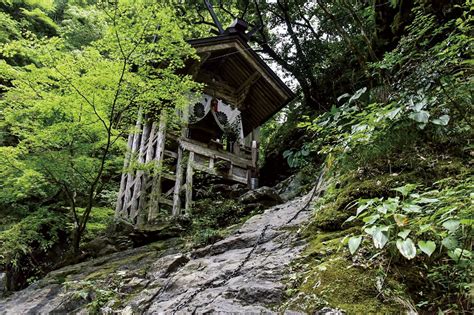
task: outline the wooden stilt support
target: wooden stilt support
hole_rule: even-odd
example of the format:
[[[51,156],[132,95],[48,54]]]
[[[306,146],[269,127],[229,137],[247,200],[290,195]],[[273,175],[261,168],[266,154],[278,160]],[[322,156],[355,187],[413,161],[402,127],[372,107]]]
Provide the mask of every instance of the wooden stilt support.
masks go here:
[[[181,204],[180,195],[183,178],[184,169],[183,164],[183,149],[179,145],[178,151],[178,155],[176,169],[176,179],[173,194],[173,206],[172,215],[175,216],[179,216],[181,213]]]
[[[137,219],[137,224],[140,226],[146,223],[148,214],[144,211],[150,198],[147,194],[148,187],[149,189],[152,184],[153,178],[149,173],[144,173],[143,175],[138,205],[138,209],[139,211]],[[152,122],[148,138],[146,142],[146,147],[145,164],[152,163],[155,152],[155,143],[156,131],[157,127],[155,122]]]
[[[144,176],[145,174],[143,170],[140,169],[136,171],[135,178],[135,183],[133,189],[132,198],[130,208],[130,218],[132,222],[138,222],[137,217],[139,213],[139,200],[142,199],[141,192],[142,185],[144,185]],[[151,124],[145,122],[143,125],[143,129],[142,133],[138,153],[137,160],[139,164],[144,164],[146,156],[146,147],[150,134]]]
[[[125,155],[122,175],[121,178],[121,182],[119,191],[117,201],[115,213],[115,217],[126,217],[124,213],[123,214],[124,196],[124,191],[126,186],[128,174],[127,169],[129,167],[131,156],[131,152],[133,140],[133,134],[129,134],[128,138],[127,147],[127,151]]]
[[[152,189],[149,202],[148,203],[148,221],[154,220],[157,216],[159,212],[159,202],[161,195],[161,173],[163,165],[163,156],[165,149],[167,116],[164,110],[161,115],[160,120],[158,131],[155,154],[155,157],[157,169],[157,175],[155,172],[153,180]]]
[[[133,170],[129,170],[127,174],[127,178],[124,190],[124,199],[122,207],[123,214],[125,217],[130,218],[130,209],[129,204],[131,200],[132,196],[133,188],[135,182],[135,178]],[[137,152],[140,144],[142,125],[142,112],[140,108],[138,115],[137,124],[136,122],[130,153],[130,162],[134,159]]]
[[[194,153],[195,152],[189,152],[187,167],[186,172],[186,191],[185,208],[186,212],[190,212],[192,205],[192,201],[193,173]]]

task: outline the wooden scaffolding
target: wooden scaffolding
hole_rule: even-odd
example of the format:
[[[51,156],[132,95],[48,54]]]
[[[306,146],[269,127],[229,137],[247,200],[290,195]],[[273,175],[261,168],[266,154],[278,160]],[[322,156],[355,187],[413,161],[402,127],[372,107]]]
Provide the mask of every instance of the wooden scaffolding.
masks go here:
[[[244,184],[250,185],[251,178],[255,177],[257,173],[258,146],[256,141],[252,141],[252,146],[248,148],[240,145],[234,145],[233,152],[228,152],[217,142],[209,144],[205,144],[186,137],[186,128],[182,131],[180,135],[167,131],[167,115],[161,115],[160,122],[148,121],[140,115],[133,132],[128,136],[128,149],[124,164],[124,171],[122,175],[116,208],[116,217],[123,218],[138,226],[153,222],[161,214],[177,216],[190,211],[192,205],[193,185],[193,177],[195,170],[218,176],[225,179]]]

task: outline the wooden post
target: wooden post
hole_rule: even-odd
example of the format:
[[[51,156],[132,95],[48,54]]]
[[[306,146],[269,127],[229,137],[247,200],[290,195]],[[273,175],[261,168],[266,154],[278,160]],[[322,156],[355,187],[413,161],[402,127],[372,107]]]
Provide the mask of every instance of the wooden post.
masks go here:
[[[115,213],[115,217],[124,217],[125,213],[123,211],[125,187],[126,187],[128,172],[126,170],[129,165],[131,156],[131,152],[133,140],[133,135],[131,132],[128,137],[127,147],[127,151],[125,155],[123,169],[121,178],[121,182],[119,191],[117,201]]]
[[[173,204],[172,215],[175,216],[179,216],[181,213],[181,205],[180,194],[183,178],[184,169],[183,164],[183,150],[180,144],[178,150],[178,155],[176,168],[176,179],[173,194]]]
[[[249,188],[253,189],[257,187],[251,182],[258,177],[258,145],[257,141],[253,140],[252,143],[251,150],[251,154],[252,168],[250,172],[247,173],[250,175],[249,180]]]
[[[252,142],[251,151],[252,165],[255,169],[257,168],[258,158],[258,146],[257,141],[253,140]]]
[[[187,213],[189,213],[191,209],[192,205],[192,196],[193,176],[193,168],[194,156],[194,152],[189,152],[189,154],[186,173],[186,192],[185,209]]]
[[[140,195],[138,206],[138,211],[139,211],[137,219],[137,223],[139,226],[145,224],[147,219],[148,214],[145,209],[147,204],[148,204],[149,196],[147,196],[147,190],[151,184],[152,178],[148,172],[143,175],[141,186]],[[146,149],[145,164],[148,164],[152,162],[155,151],[154,148],[156,132],[156,122],[153,122],[151,126],[150,132],[146,144]]]
[[[137,217],[139,214],[139,200],[144,198],[146,196],[141,196],[142,184],[144,187],[144,171],[139,169],[136,173],[135,178],[135,184],[133,188],[130,210],[130,220],[134,223],[138,223]],[[143,128],[138,154],[137,160],[138,164],[144,164],[145,160],[146,150],[146,145],[149,139],[151,124],[146,122],[145,121]]]
[[[130,219],[130,213],[128,210],[130,201],[132,197],[132,191],[135,181],[134,170],[129,170],[127,177],[127,181],[125,187],[125,192],[123,206],[123,211],[126,218]],[[130,162],[134,157],[134,155],[137,151],[140,141],[141,132],[142,128],[142,111],[140,107],[137,120],[135,127],[130,155]]]
[[[166,138],[166,132],[167,116],[165,111],[162,111],[160,118],[155,153],[155,162],[158,169],[158,174],[154,174],[153,182],[152,186],[152,190],[149,201],[148,208],[148,221],[154,220],[157,216],[159,212],[159,201],[161,194],[161,175],[163,163],[163,155],[165,146]]]

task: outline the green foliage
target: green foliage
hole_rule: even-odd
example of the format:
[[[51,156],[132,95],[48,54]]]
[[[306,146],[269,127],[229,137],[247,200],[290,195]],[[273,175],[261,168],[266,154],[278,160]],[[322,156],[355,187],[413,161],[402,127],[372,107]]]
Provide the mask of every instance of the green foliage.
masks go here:
[[[73,48],[81,48],[103,37],[107,26],[106,21],[106,17],[103,12],[98,9],[93,7],[87,8],[83,8],[76,6],[69,6],[64,13],[64,17],[60,25],[60,31],[61,37],[65,39],[67,46]]]
[[[43,255],[57,243],[61,234],[65,229],[64,222],[65,216],[45,208],[42,208],[25,218],[5,231],[0,232],[0,265],[7,266],[11,266],[16,269],[22,269],[27,270],[35,267],[34,255],[39,256]]]
[[[20,37],[20,31],[19,27],[18,22],[14,20],[11,16],[3,12],[0,12],[0,43],[4,43],[9,41],[10,40],[15,39]]]
[[[195,201],[193,205],[193,211],[191,215],[193,235],[193,243],[197,246],[202,246],[213,243],[223,238],[225,234],[225,228],[242,221],[245,214],[244,209],[237,201],[230,199],[225,199],[218,196],[213,197],[215,198],[203,198]]]
[[[445,291],[448,287],[450,292],[445,292],[445,299],[438,304],[449,302],[453,297],[459,299],[468,298],[469,292],[469,285],[466,281],[471,273],[468,266],[472,258],[472,232],[474,224],[472,217],[472,192],[474,188],[471,177],[456,183],[453,179],[447,179],[435,184],[438,188],[424,191],[410,184],[394,189],[399,195],[393,198],[377,198],[360,200],[353,206],[357,207],[356,215],[348,218],[347,222],[357,219],[362,221],[364,234],[355,236],[348,239],[348,244],[351,254],[355,253],[361,244],[365,244],[362,239],[372,240],[374,248],[385,251],[389,256],[396,257],[397,252],[409,260],[416,258],[426,261],[424,272],[431,278],[436,277],[435,287],[442,283]],[[451,279],[443,279],[437,270],[445,269],[444,264],[452,266],[457,271],[450,275]]]
[[[287,159],[288,165],[292,168],[300,168],[307,164],[308,163],[307,158],[309,156],[310,152],[307,145],[302,145],[304,146],[300,149],[302,150],[287,150],[283,152],[283,157]]]
[[[109,289],[105,289],[102,281],[86,280],[81,280],[79,281],[69,281],[65,282],[65,287],[67,291],[72,291],[73,297],[78,303],[87,305],[87,310],[93,313],[99,312],[101,307],[102,307],[108,302],[117,298],[118,298],[118,294],[116,291]]]
[[[108,226],[113,221],[115,210],[111,208],[105,207],[95,207],[91,210],[90,217],[89,222],[88,222],[84,237],[83,242],[86,242],[93,239],[102,233],[104,233]],[[78,214],[82,214],[85,209],[83,208],[77,208]]]
[[[197,86],[189,77],[177,75],[176,70],[184,66],[184,59],[193,56],[193,49],[185,42],[183,28],[171,8],[164,5],[150,4],[139,2],[84,9],[69,7],[65,12],[61,30],[63,38],[41,38],[33,34],[6,43],[0,47],[0,54],[11,60],[22,60],[28,64],[16,67],[16,62],[2,63],[1,76],[8,80],[0,105],[3,131],[13,138],[10,146],[3,147],[5,163],[0,170],[3,174],[2,185],[5,189],[5,198],[0,199],[0,203],[19,203],[26,199],[50,197],[60,192],[62,201],[70,207],[76,228],[76,239],[86,228],[86,224],[93,206],[100,199],[101,189],[107,185],[111,178],[121,173],[123,152],[125,148],[123,135],[130,132],[129,126],[134,124],[139,107],[151,118],[165,107],[172,108],[185,106],[187,99],[186,93]],[[38,7],[28,13],[30,17],[41,15]],[[81,207],[85,209],[82,213],[76,209]],[[80,25],[85,24],[80,34]]]

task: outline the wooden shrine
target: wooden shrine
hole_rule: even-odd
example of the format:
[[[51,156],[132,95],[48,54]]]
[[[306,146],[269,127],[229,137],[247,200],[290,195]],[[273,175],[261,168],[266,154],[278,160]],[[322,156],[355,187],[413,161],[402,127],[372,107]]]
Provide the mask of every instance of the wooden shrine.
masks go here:
[[[189,42],[197,51],[201,61],[189,61],[184,69],[185,73],[193,76],[194,80],[205,84],[204,93],[191,99],[189,107],[183,115],[184,125],[180,133],[167,130],[169,115],[162,114],[159,121],[152,121],[140,114],[133,133],[128,136],[128,148],[116,208],[116,216],[130,221],[137,226],[153,222],[160,213],[170,213],[174,216],[190,211],[192,205],[193,185],[193,176],[196,170],[215,175],[227,180],[255,187],[258,171],[257,165],[258,155],[259,127],[292,99],[294,95],[289,89],[247,43],[246,23],[238,20],[221,34],[214,37],[191,40]],[[153,163],[160,171],[152,174],[144,169],[130,170],[131,163]]]

